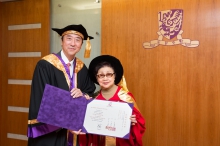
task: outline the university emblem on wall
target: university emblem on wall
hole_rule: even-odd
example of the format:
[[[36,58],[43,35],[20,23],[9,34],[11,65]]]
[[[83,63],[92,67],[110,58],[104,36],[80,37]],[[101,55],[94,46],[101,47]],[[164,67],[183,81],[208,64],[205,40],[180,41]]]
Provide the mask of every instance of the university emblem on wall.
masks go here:
[[[156,33],[159,35],[157,40],[153,40],[149,42],[144,42],[143,45],[144,48],[148,49],[156,47],[159,45],[164,45],[168,46],[177,45],[182,45],[186,47],[196,47],[199,45],[199,41],[194,40],[194,41],[189,40],[191,39],[183,39],[182,36],[181,36],[183,32],[182,28],[183,16],[183,10],[181,9],[172,9],[170,10],[160,11],[158,14],[159,31]],[[167,41],[163,40],[164,36],[167,39],[171,40],[172,41]],[[175,38],[176,36],[176,40]]]

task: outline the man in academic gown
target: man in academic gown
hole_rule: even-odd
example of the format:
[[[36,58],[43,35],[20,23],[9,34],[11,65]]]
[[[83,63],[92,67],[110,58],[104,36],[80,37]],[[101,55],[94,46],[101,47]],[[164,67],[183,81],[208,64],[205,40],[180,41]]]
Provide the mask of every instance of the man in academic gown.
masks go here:
[[[71,97],[76,98],[82,96],[86,94],[91,95],[95,90],[95,85],[90,79],[87,68],[83,62],[75,56],[80,50],[83,44],[83,40],[87,40],[86,47],[85,57],[88,57],[89,52],[91,48],[89,40],[94,38],[88,35],[86,29],[81,25],[70,25],[61,29],[53,28],[52,30],[56,31],[61,37],[62,43],[62,49],[59,53],[55,54],[50,54],[43,57],[37,64],[33,76],[31,88],[30,104],[29,108],[28,125],[28,134],[27,132],[28,140],[28,146],[58,146],[77,145],[77,136],[73,132],[69,132],[69,130],[58,127],[37,121],[37,117],[41,102],[45,86],[47,84],[66,90],[71,92]]]

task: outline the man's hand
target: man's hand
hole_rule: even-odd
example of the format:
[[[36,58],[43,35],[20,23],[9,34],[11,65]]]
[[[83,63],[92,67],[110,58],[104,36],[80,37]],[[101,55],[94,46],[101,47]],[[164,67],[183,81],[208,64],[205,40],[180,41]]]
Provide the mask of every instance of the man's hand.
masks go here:
[[[76,88],[74,88],[69,92],[71,92],[71,96],[74,98],[76,98],[82,96],[83,96],[83,94],[80,89]]]
[[[69,130],[70,132],[77,135],[82,135],[87,133],[85,133],[81,132],[81,128],[79,131],[75,131]]]

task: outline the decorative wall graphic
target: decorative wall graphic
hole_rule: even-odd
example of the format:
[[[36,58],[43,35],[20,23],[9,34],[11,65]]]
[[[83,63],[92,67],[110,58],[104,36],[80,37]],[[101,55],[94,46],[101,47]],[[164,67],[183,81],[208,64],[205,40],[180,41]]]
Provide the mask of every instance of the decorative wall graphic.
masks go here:
[[[196,40],[192,41],[189,39],[183,39],[181,35],[183,32],[182,28],[183,16],[183,10],[181,9],[172,9],[170,10],[160,11],[158,14],[159,31],[157,33],[159,36],[157,40],[153,40],[149,42],[145,42],[143,43],[143,47],[146,49],[150,49],[158,46],[159,45],[171,46],[174,45],[182,45],[186,47],[196,47],[199,45],[199,41]],[[177,39],[173,41],[164,41],[163,39],[164,37],[170,40],[176,37]]]

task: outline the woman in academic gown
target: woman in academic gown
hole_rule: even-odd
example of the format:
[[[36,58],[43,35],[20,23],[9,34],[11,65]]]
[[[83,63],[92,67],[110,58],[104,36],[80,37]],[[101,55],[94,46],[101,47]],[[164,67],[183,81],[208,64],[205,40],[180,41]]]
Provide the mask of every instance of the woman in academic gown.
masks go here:
[[[129,139],[118,138],[91,134],[85,135],[87,136],[80,135],[80,146],[116,146],[141,146],[143,145],[142,140],[143,135],[145,131],[145,120],[137,106],[135,99],[131,92],[129,92],[126,86],[125,79],[123,75],[123,68],[119,60],[116,58],[112,56],[108,55],[102,55],[97,57],[92,60],[89,66],[89,72],[91,80],[100,86],[100,90],[95,97],[95,99],[100,100],[106,100],[110,101],[123,102],[132,103],[135,105],[134,106],[131,118],[130,116],[131,122],[130,135]]]

